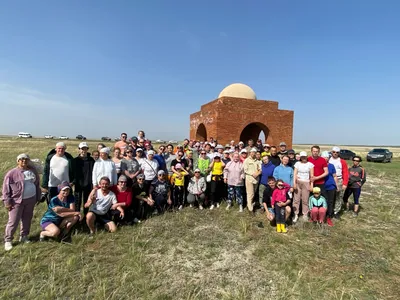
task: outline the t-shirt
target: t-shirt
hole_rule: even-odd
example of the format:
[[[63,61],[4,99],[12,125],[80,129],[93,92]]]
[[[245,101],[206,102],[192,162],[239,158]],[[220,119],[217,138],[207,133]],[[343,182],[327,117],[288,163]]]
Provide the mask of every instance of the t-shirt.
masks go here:
[[[263,196],[263,203],[266,203],[267,207],[267,208],[271,208],[272,206],[271,207],[271,202],[272,194],[274,189],[273,189],[268,185],[267,185],[264,191]]]
[[[308,156],[308,161],[312,163],[314,166],[314,176],[317,177],[323,174],[324,172],[324,168],[327,168],[327,163],[325,159],[321,157],[319,157],[316,159],[314,159],[311,155],[309,158]],[[325,180],[325,178],[323,178],[313,182],[317,185],[321,184],[324,184]]]
[[[329,163],[328,166],[328,174],[325,178],[325,189],[328,191],[336,189],[336,183],[333,175],[337,173],[336,172],[335,168],[333,164]]]
[[[153,159],[152,160],[146,159],[145,159],[141,165],[141,167],[145,176],[145,180],[153,180],[157,175],[157,174],[159,167],[157,160]]]
[[[171,164],[171,168],[173,166],[174,168],[176,164],[180,163],[182,165],[182,169],[183,167],[185,170],[188,165],[187,160],[183,158],[182,157],[181,161],[179,161],[176,159],[172,160]]]
[[[125,158],[121,160],[121,170],[122,174],[125,174],[125,171],[128,171],[129,174],[133,174],[139,171],[140,167],[139,163],[135,158],[129,159]]]
[[[94,203],[90,206],[89,211],[90,211],[98,215],[105,215],[110,209],[112,205],[117,203],[117,200],[115,194],[111,191],[109,191],[107,195],[103,195],[102,191],[103,190],[99,189],[96,192],[96,199]]]
[[[34,183],[35,183],[36,179],[36,175],[30,170],[25,170],[24,172],[23,170],[24,179],[24,183],[22,199],[27,199],[35,196],[36,194],[36,187]]]
[[[170,173],[168,174],[172,174],[171,167],[171,165],[172,161],[176,159],[176,155],[168,153],[164,155],[165,162],[167,170]]]
[[[295,163],[294,168],[297,169],[297,179],[303,181],[309,181],[310,179],[310,170],[314,168],[314,165],[310,162],[306,161],[308,162],[304,163],[299,161]]]
[[[159,196],[161,196],[165,198],[169,195],[168,194],[170,187],[167,181],[163,181],[157,180],[152,184],[153,189],[152,196],[155,198]]]
[[[69,181],[69,163],[68,159],[64,156],[60,157],[56,155],[55,155],[51,158],[50,162],[50,166],[49,179],[48,186],[51,187],[56,187],[62,183],[64,181],[70,182]]]
[[[118,188],[118,186],[113,186],[109,188],[116,196],[117,202],[120,203],[125,203],[126,207],[128,207],[131,205],[132,201],[132,189],[128,187],[125,191],[120,191]]]
[[[59,225],[61,222],[63,218],[55,213],[52,208],[58,207],[69,208],[71,204],[75,203],[75,199],[72,195],[68,195],[67,199],[65,201],[61,201],[58,197],[58,196],[52,198],[49,203],[48,208],[41,220],[40,224],[42,224],[46,222],[50,222],[56,224],[54,225]]]
[[[182,171],[178,173],[182,174],[180,179],[176,173],[175,172],[172,176],[172,177],[174,180],[174,185],[177,186],[184,186],[185,177],[186,173]]]
[[[146,191],[146,186],[144,184],[140,185],[139,183],[135,183],[132,188],[133,194],[133,201],[138,201],[140,200],[135,197],[139,195],[144,198],[148,195]]]
[[[338,179],[341,179],[342,177],[342,167],[341,158],[336,158],[336,159],[332,157],[329,159],[329,163],[333,164],[336,170],[336,174]]]
[[[222,175],[223,173],[223,169],[222,162],[214,162],[212,170],[212,175]]]

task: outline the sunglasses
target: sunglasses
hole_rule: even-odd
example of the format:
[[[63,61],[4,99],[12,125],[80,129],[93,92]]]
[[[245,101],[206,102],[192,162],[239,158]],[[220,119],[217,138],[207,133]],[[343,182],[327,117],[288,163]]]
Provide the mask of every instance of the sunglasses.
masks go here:
[[[127,136],[122,136],[122,138],[127,138]]]
[[[201,173],[197,171],[193,173],[197,174],[195,173]]]
[[[330,152],[333,154],[339,153],[340,152],[334,151]]]
[[[204,155],[207,153],[203,152],[200,154]]]
[[[163,174],[158,174],[159,177],[163,177],[165,175]]]
[[[279,187],[283,187],[283,185],[281,184],[276,185]]]
[[[143,181],[145,179],[143,178],[137,178],[138,181]]]
[[[127,181],[118,181],[118,183],[127,183]]]
[[[360,160],[353,160],[353,162],[360,162]]]

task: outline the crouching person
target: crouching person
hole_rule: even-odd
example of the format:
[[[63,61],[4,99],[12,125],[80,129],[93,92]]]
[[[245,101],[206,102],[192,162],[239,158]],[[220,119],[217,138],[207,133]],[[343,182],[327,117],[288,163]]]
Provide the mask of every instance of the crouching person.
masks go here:
[[[116,225],[111,219],[110,208],[111,210],[112,205],[117,204],[117,200],[115,194],[109,189],[110,185],[110,179],[105,176],[100,179],[99,184],[99,188],[93,189],[89,196],[89,198],[85,205],[86,208],[89,208],[89,211],[86,217],[86,221],[88,226],[90,230],[90,237],[92,237],[96,230],[96,223],[104,225],[105,229],[111,232],[115,232],[117,229]],[[120,212],[120,217],[123,218],[124,216],[124,210],[119,206],[115,208]]]
[[[321,195],[321,189],[318,187],[314,187],[313,190],[313,194],[309,199],[309,206],[311,217],[311,221],[322,224],[324,222],[327,211],[327,207],[328,207],[326,199]]]
[[[290,206],[291,202],[288,192],[291,186],[287,184],[281,180],[277,180],[276,184],[276,188],[273,190],[271,200],[271,205],[274,209],[276,223],[277,225],[276,229],[278,233],[282,232],[283,233],[287,233],[286,226],[286,207]]]
[[[172,204],[171,197],[171,188],[167,180],[165,180],[165,171],[163,170],[159,170],[157,176],[157,180],[152,182],[149,192],[149,198],[153,201],[156,208],[158,214],[162,214],[165,211],[167,204],[170,205]]]
[[[118,179],[118,184],[109,189],[116,195],[117,203],[112,205],[110,212],[113,221],[117,224],[127,223],[132,222],[133,216],[131,212],[132,194],[132,189],[127,186],[128,182],[128,177],[122,174]],[[116,208],[120,207],[124,212],[124,214],[121,214],[121,211]]]
[[[70,237],[69,233],[71,229],[78,221],[82,219],[82,215],[78,212],[75,211],[75,198],[71,194],[71,190],[70,186],[68,182],[62,182],[58,187],[58,195],[52,198],[50,201],[46,212],[42,218],[40,223],[43,230],[40,234],[40,241],[42,241],[47,237],[55,238],[59,236],[62,231],[61,240],[69,243]]]
[[[147,217],[154,208],[154,200],[151,199],[146,191],[147,187],[145,183],[145,178],[144,174],[139,174],[137,177],[137,182],[132,186],[133,199],[132,203],[134,218],[133,223],[139,223]]]
[[[201,172],[199,168],[194,170],[194,175],[190,180],[188,185],[188,189],[189,195],[188,193],[187,199],[188,203],[192,206],[197,202],[199,206],[199,209],[202,210],[205,199],[205,193],[207,184],[206,183],[205,179],[201,176]]]

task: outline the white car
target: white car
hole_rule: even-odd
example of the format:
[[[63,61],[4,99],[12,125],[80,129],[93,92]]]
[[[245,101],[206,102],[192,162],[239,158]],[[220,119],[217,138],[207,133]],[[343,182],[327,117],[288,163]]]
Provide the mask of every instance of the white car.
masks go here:
[[[69,137],[67,136],[59,136],[59,139],[69,139]]]
[[[159,143],[165,143],[165,141],[160,139],[158,139],[154,142]]]
[[[171,140],[167,143],[173,144],[177,144],[178,142],[175,140]]]
[[[55,137],[51,135],[45,135],[45,137],[44,135],[45,139],[52,139]]]
[[[30,133],[24,132],[19,132],[18,135],[19,138],[32,138],[32,135]]]

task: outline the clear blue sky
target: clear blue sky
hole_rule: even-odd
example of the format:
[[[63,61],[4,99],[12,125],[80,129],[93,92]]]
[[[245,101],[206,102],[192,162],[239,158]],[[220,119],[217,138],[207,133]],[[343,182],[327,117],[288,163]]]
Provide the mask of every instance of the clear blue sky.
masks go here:
[[[21,130],[37,134],[70,135],[83,134],[89,137],[118,136],[123,130],[134,136],[138,129],[144,129],[150,138],[181,139],[189,135],[189,114],[198,111],[201,105],[215,99],[223,88],[231,83],[242,82],[252,87],[260,99],[280,101],[280,108],[295,110],[294,143],[367,144],[400,144],[399,123],[400,100],[400,1],[266,1],[213,0],[199,1],[128,1],[0,1],[0,103],[1,107],[0,134],[15,134]]]

